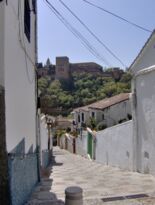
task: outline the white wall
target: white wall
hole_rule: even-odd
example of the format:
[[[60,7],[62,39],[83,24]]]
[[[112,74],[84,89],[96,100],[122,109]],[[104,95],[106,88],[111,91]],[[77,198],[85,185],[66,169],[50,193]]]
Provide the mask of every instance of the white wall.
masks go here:
[[[60,147],[61,149],[65,149],[65,135],[64,135],[60,137]]]
[[[108,128],[102,131],[97,132],[96,139],[96,161],[100,163],[102,163],[106,165],[116,166],[122,168],[122,169],[131,170],[133,169],[133,148],[132,143],[133,145],[132,136],[132,129],[133,129],[132,125],[132,121],[129,121],[113,127],[109,128]]]
[[[47,150],[48,148],[48,133],[47,124],[46,124],[44,116],[43,115],[40,121],[40,132],[41,146],[41,150]]]
[[[137,129],[135,128],[137,132],[137,170],[144,173],[148,173],[155,174],[155,71],[153,71],[138,76],[136,79],[136,92],[137,100],[136,113],[137,125]]]
[[[28,42],[26,37],[24,33],[24,1],[12,0],[8,0],[8,5],[5,6],[5,40],[4,44],[5,52],[5,57],[4,61],[5,69],[5,74],[6,104],[6,124],[7,146],[7,151],[9,152],[13,150],[22,139],[25,139],[26,153],[33,144],[33,149],[37,148],[36,147],[36,114],[35,91],[35,71],[34,67],[35,61],[35,36],[34,21],[35,17],[33,12],[31,12],[31,43]],[[18,2],[20,3],[19,7],[21,12],[19,14],[18,11]],[[26,55],[24,50],[26,50]],[[19,15],[19,20],[18,17],[18,13]]]
[[[110,107],[103,110],[103,111],[95,109],[89,109],[91,110],[90,113],[93,112],[91,111],[95,112],[95,118],[97,122],[98,123],[102,121],[107,125],[107,127],[115,125],[119,123],[119,120],[125,119],[128,120],[128,119],[127,115],[130,114],[131,116],[131,104],[130,100],[126,100],[126,101],[121,102]],[[102,120],[102,116],[104,113],[104,120]]]
[[[0,85],[3,85],[4,87],[4,2],[3,0],[0,4]]]
[[[45,153],[48,153],[48,130],[46,122],[45,115],[43,115],[40,120],[40,156],[41,164],[44,168],[44,166],[46,163],[47,162],[48,164],[48,161],[46,157],[44,156],[46,156]],[[52,136],[51,138],[51,144],[52,142]]]
[[[95,114],[95,118],[97,122],[98,123],[102,121],[103,121],[103,117],[102,116],[104,113],[104,111],[100,110],[94,110]]]
[[[73,114],[74,121],[75,121],[78,126],[81,126],[82,120],[82,112],[84,115],[84,123],[89,123],[89,118],[90,116],[89,111],[79,110],[81,111],[75,111]],[[78,122],[78,114],[80,117],[80,122]]]
[[[141,70],[145,68],[149,67],[153,65],[155,65],[155,46],[154,48],[155,42],[155,32],[152,37],[146,47],[143,53],[141,53],[141,56],[132,67],[131,70],[134,72],[132,73],[136,73]]]
[[[89,112],[88,111],[84,111],[84,110],[80,112],[80,122],[88,123],[89,121]],[[84,115],[84,121],[82,121],[82,112]]]
[[[88,136],[87,131],[83,131],[82,134],[82,136],[78,136],[78,138],[76,138],[76,154],[78,154],[85,157],[87,156],[87,134]]]
[[[120,122],[118,121],[124,119],[128,120],[128,119],[127,115],[130,114],[131,114],[131,104],[130,100],[125,100],[127,101],[124,101],[112,106],[104,112],[105,118],[107,122],[108,126],[115,125],[113,124],[117,124]]]
[[[73,138],[72,137],[68,137],[67,140],[67,144],[68,142],[67,146],[67,150],[72,153],[73,153]]]

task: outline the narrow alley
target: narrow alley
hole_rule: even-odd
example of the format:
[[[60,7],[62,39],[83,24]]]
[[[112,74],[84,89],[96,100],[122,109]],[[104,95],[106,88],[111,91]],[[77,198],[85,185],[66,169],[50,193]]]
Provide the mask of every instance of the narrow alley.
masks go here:
[[[127,204],[131,205],[150,204],[148,205],[155,204],[155,198],[153,197],[155,192],[155,177],[148,175],[124,171],[121,171],[120,169],[102,165],[97,163],[81,157],[70,153],[64,150],[60,150],[58,147],[54,148],[52,165],[49,169],[50,173],[48,179],[47,176],[42,178],[41,183],[37,187],[32,195],[30,200],[26,205],[32,205],[36,204],[45,205],[51,204],[58,205],[63,205],[65,196],[63,191],[69,186],[79,186],[83,189],[84,201],[84,205],[105,204]]]

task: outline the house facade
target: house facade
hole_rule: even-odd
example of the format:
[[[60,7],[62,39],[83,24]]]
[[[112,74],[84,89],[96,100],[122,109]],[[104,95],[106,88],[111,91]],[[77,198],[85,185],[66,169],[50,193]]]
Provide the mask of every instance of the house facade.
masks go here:
[[[0,84],[4,94],[3,98],[4,102],[3,111],[3,116],[1,119],[4,125],[1,129],[3,132],[4,145],[2,149],[6,150],[8,162],[5,167],[8,173],[9,179],[9,192],[10,200],[9,204],[15,205],[19,205],[24,203],[39,179],[39,163],[38,152],[39,142],[37,128],[36,83],[36,77],[35,68],[37,57],[36,33],[37,31],[37,12],[36,1],[32,0],[25,0],[21,1],[15,0],[1,0],[0,3],[0,58]],[[1,204],[7,204],[7,203],[1,200]],[[0,161],[4,161],[3,157]]]
[[[81,127],[82,123],[84,123],[88,125],[90,123],[90,119],[94,118],[95,121],[98,126],[101,122],[105,127],[110,127],[117,124],[130,120],[132,118],[131,109],[131,105],[130,94],[128,93],[123,93],[118,95],[117,95],[110,98],[107,98],[96,102],[86,106],[75,109],[74,108],[73,114],[73,118],[77,126],[77,127]]]
[[[124,93],[105,99],[92,104],[92,105],[89,106],[90,113],[90,117],[94,117],[94,120],[95,118],[97,124],[101,122],[106,126],[104,127],[110,127],[123,122],[131,119],[131,105],[130,94],[128,93]]]
[[[134,167],[135,171],[140,171],[138,172],[146,173],[155,174],[155,148],[154,150],[155,144],[155,137],[154,139],[155,128],[154,124],[155,118],[155,80],[154,82],[155,76],[155,31],[153,31],[151,35],[145,44],[135,60],[130,67],[130,71],[133,73],[132,88],[133,101],[132,105],[133,111],[133,133],[134,133],[133,137],[134,145]]]
[[[74,125],[75,124],[77,128],[80,128],[82,124],[83,123],[88,124],[90,119],[90,116],[88,106],[82,106],[84,107],[80,107],[73,110],[72,115],[74,121]]]

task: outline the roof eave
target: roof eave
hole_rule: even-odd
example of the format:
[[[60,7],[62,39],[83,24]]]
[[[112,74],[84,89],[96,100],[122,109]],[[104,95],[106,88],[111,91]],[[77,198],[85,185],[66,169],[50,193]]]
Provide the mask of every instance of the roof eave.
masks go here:
[[[155,28],[153,31],[144,45],[140,51],[137,56],[131,64],[128,69],[129,71],[133,72],[135,65],[142,55],[144,51],[147,47],[150,41],[155,34]]]

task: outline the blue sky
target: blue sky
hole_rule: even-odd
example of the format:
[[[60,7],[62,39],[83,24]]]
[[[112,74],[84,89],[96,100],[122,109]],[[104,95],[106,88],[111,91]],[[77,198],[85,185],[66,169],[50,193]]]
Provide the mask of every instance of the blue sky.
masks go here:
[[[140,50],[150,35],[150,33],[144,31],[134,27],[116,18],[93,7],[87,4],[82,0],[63,0],[72,10],[102,41],[107,46],[123,61],[125,65],[129,66],[137,55]],[[49,57],[52,63],[55,64],[55,56],[68,56],[71,63],[80,62],[89,62],[89,61],[98,63],[104,67],[107,66],[104,62],[99,60],[89,52],[71,32],[67,30],[64,26],[51,11],[47,6],[43,0],[38,0],[38,55],[39,61],[45,63],[47,58]],[[131,21],[137,24],[152,30],[155,28],[155,0],[90,0],[89,1],[96,4]],[[109,62],[110,66],[118,66],[123,68],[121,64],[102,47],[80,24],[60,3],[59,0],[49,0],[52,4],[78,31],[82,33],[85,37],[108,62]]]

